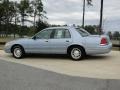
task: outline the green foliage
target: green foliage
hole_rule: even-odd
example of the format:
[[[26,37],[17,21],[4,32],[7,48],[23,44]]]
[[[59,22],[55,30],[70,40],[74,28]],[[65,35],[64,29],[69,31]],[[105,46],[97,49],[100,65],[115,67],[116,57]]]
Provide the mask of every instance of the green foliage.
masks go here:
[[[36,17],[40,18],[37,20],[42,21],[43,16],[44,18],[45,11],[43,9],[43,5],[41,1],[42,0],[32,0],[30,4],[32,15],[31,13],[31,17],[35,18],[34,19],[33,25],[34,23],[33,27],[34,25],[34,30],[36,30]]]
[[[9,0],[1,0],[0,5],[0,32],[4,32],[6,37],[7,35],[8,37],[8,35],[10,31],[10,25],[12,22],[13,17],[14,19],[14,7],[13,2],[9,2]]]
[[[13,4],[12,2],[9,2],[9,0],[3,0],[0,4],[0,23],[3,24],[10,23],[12,20],[14,13],[13,14],[14,9]]]
[[[37,23],[37,28],[36,33],[42,30],[43,29],[48,28],[46,27],[50,27],[49,26],[47,22],[40,21],[40,19]]]
[[[113,34],[114,39],[117,39],[117,41],[120,37],[120,33],[117,31],[116,30]]]
[[[32,0],[31,3],[31,8],[33,12],[33,14],[37,16],[41,16],[42,14],[43,11],[44,13],[42,1],[40,0]]]
[[[112,32],[110,30],[107,34],[110,38],[111,40],[113,37]]]
[[[21,0],[19,5],[18,6],[20,14],[24,16],[24,14],[25,16],[29,7],[29,0]]]
[[[87,25],[83,28],[86,30],[91,34],[96,35],[94,34],[98,34],[97,26],[95,25],[91,26],[93,25]]]
[[[18,5],[19,15],[20,13],[21,17],[22,25],[24,26],[25,17],[28,16],[29,10],[29,0],[24,0],[20,1],[20,3]]]
[[[92,5],[92,0],[87,0],[87,4],[89,5]]]
[[[31,36],[30,37],[34,35],[36,33],[34,29],[34,27],[29,27],[29,29],[27,35],[27,36]]]
[[[13,1],[5,0],[0,0],[0,36],[7,36],[9,34],[14,34],[14,36],[15,38],[16,34],[21,35],[26,35],[30,34],[30,35],[34,34],[37,30],[35,29],[36,27],[36,22],[41,21],[40,25],[44,25],[42,26],[37,25],[37,28],[41,29],[45,27],[46,26],[46,22],[45,24],[42,19],[45,18],[46,18],[44,14],[46,14],[46,13],[43,8],[43,5],[41,0],[20,0],[19,4],[17,1],[11,0]],[[31,27],[25,26],[25,22],[27,22],[32,23],[34,27]],[[33,17],[34,19],[34,21],[29,20],[29,17]]]

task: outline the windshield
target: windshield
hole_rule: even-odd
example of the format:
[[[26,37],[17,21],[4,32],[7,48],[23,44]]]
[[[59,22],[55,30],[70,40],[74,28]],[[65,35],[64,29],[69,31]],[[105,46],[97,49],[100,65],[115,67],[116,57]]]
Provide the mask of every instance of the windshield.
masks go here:
[[[90,35],[90,33],[89,33],[85,30],[81,28],[77,28],[75,29],[79,32],[82,37],[85,37]]]

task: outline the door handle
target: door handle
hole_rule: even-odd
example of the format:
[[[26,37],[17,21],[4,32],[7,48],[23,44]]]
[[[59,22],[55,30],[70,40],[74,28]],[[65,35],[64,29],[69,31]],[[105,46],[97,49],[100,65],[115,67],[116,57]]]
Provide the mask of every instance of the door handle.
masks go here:
[[[66,42],[69,42],[69,40],[66,40]]]
[[[49,41],[44,41],[47,42]]]

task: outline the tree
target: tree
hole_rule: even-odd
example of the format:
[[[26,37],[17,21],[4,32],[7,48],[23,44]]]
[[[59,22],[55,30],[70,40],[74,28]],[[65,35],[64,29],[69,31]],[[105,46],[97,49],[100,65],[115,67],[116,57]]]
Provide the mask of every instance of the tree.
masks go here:
[[[96,31],[97,26],[95,25],[87,25],[83,28],[86,30],[91,34],[94,35],[98,34],[98,31]]]
[[[101,0],[101,4],[100,13],[100,19],[99,30],[99,34],[102,34],[102,28],[103,16],[103,0]]]
[[[85,10],[86,4],[86,0],[83,0],[83,12],[82,25],[83,29],[84,28],[85,16]],[[87,5],[93,6],[92,5],[92,0],[87,0]]]
[[[83,0],[83,13],[82,24],[83,29],[84,27],[84,23],[85,19],[84,21],[85,15],[85,8],[86,4],[85,6],[85,0]]]
[[[111,40],[112,38],[112,32],[110,31],[106,34],[108,35]]]
[[[47,17],[43,15],[46,14],[46,11],[44,11],[42,1],[40,0],[36,0],[37,4],[37,8],[38,14],[37,14],[40,22],[41,18],[45,17],[45,18]]]
[[[88,5],[92,5],[92,0],[87,0]]]
[[[1,0],[0,7],[0,26],[4,25],[4,30],[6,33],[6,37],[10,31],[9,30],[10,26],[9,26],[12,21],[12,20],[14,16],[12,15],[14,15],[13,11],[14,11],[13,3],[8,0]]]
[[[38,12],[37,11],[37,4],[36,0],[32,0],[34,1],[31,1],[32,13],[34,14],[30,16],[34,18],[33,27],[35,28],[33,28],[35,31],[36,23],[36,17]]]
[[[118,40],[120,37],[120,33],[117,31],[116,30],[113,34],[113,38]]]
[[[21,37],[23,33],[25,35],[28,29],[29,31],[29,28],[26,28],[29,26],[25,26],[25,22],[28,22],[33,23],[33,21],[28,19],[30,18],[28,17],[32,17],[30,16],[34,17],[34,29],[36,26],[36,21],[37,21],[42,24],[39,24],[45,26],[45,24],[47,24],[44,20],[45,17],[46,19],[45,13],[46,15],[46,13],[43,8],[43,5],[41,0],[20,0],[20,2],[19,3],[13,0],[12,1],[6,0],[0,0],[0,35],[1,33],[6,35],[9,34],[14,34],[14,39],[16,35],[15,35],[16,33],[20,35]],[[39,22],[38,20],[39,18]],[[35,33],[35,30],[34,31]]]
[[[0,32],[2,28],[2,24],[4,13],[4,9],[2,5],[2,1],[0,1]]]
[[[43,8],[43,5],[41,0],[35,0],[31,1],[33,15],[31,16],[34,17],[34,26],[33,24],[35,30],[36,24],[36,17],[38,16],[40,22],[42,18],[48,18],[43,14],[47,14],[46,13]]]
[[[49,26],[47,22],[40,21],[40,19],[37,23],[37,28],[36,33],[42,30],[43,29],[48,28],[46,27],[50,27]]]
[[[102,28],[103,16],[103,5],[104,1],[102,0],[101,1],[100,13],[100,17],[99,30],[99,34],[102,34]],[[84,22],[85,10],[85,0],[83,0],[83,18],[82,25],[84,28]],[[92,0],[87,0],[88,5],[92,5],[91,2],[92,4]]]
[[[18,5],[19,12],[21,16],[21,22],[22,22],[22,30],[24,30],[24,23],[27,20],[25,19],[28,15],[29,14],[29,9],[31,8],[29,7],[29,0],[21,0],[19,5]],[[22,37],[22,33],[21,33],[21,37]],[[21,31],[22,32],[22,31]]]
[[[15,39],[15,35],[16,33],[18,28],[17,24],[19,24],[17,23],[21,21],[19,19],[19,15],[18,11],[19,13],[18,4],[15,0],[15,2],[13,2],[14,8],[14,22],[13,20],[14,24],[14,30],[13,35],[14,33],[14,37]]]

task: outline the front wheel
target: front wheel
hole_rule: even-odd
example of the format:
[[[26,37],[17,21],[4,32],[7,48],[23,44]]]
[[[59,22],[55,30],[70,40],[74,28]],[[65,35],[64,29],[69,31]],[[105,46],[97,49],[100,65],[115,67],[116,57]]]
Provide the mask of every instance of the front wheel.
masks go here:
[[[15,57],[17,59],[21,59],[24,55],[24,51],[22,47],[18,46],[14,46],[12,51],[13,57]]]
[[[78,47],[74,47],[70,49],[70,53],[69,54],[72,59],[76,61],[78,61],[82,59],[85,55],[85,53],[83,49],[84,48]]]

